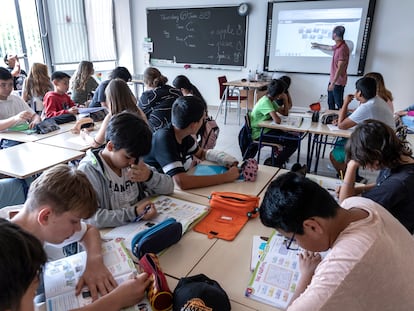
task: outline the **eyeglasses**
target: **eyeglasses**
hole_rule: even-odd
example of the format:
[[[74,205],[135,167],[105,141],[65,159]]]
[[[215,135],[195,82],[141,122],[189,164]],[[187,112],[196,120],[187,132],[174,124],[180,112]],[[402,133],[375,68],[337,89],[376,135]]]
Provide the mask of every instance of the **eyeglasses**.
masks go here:
[[[290,250],[299,250],[299,246],[296,244],[296,240],[295,237],[296,233],[293,233],[292,237],[288,240],[285,240],[285,244],[287,249]],[[294,242],[295,244],[292,247],[292,245]]]
[[[8,87],[11,88],[9,87],[13,88],[14,85],[13,82],[5,83],[7,82],[2,82],[1,84],[0,82],[0,87],[4,88]]]

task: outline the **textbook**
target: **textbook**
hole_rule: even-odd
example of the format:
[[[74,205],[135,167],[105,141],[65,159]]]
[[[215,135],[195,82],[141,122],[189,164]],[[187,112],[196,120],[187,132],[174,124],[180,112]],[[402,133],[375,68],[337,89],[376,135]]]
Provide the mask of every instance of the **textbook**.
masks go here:
[[[75,294],[75,288],[78,281],[85,269],[86,263],[86,252],[81,252],[74,255],[50,262],[46,263],[43,275],[47,311],[53,311],[68,310],[82,307],[91,303],[92,301],[89,290],[85,287],[77,297]],[[113,275],[119,285],[126,280],[133,277],[138,272],[121,239],[115,240],[107,241],[102,243],[102,250],[104,262],[108,269]],[[137,310],[141,310],[146,306],[148,310],[152,310],[148,301],[144,298],[138,305],[123,309],[128,311]]]
[[[299,259],[297,255],[299,251],[288,250],[286,247],[286,238],[274,231],[271,235],[248,284],[245,295],[250,298],[266,303],[279,308],[286,309],[295,291],[298,282],[300,278],[299,263]]]
[[[189,230],[194,224],[208,213],[210,207],[178,199],[168,196],[162,195],[152,198],[151,200],[154,204],[158,214],[156,217],[150,220],[143,220],[136,222],[132,222],[128,224],[114,228],[103,236],[104,239],[108,239],[121,238],[125,239],[124,243],[127,248],[130,249],[132,240],[136,234],[153,226],[161,222],[166,219],[171,217],[176,219],[176,221],[181,223],[183,228],[183,234]]]
[[[281,123],[283,124],[297,128],[298,128],[302,125],[303,119],[303,117],[301,116],[282,116],[281,118],[282,122]]]
[[[264,237],[257,235],[253,235],[252,245],[251,262],[250,266],[250,270],[254,272],[255,268],[267,245],[268,237]]]

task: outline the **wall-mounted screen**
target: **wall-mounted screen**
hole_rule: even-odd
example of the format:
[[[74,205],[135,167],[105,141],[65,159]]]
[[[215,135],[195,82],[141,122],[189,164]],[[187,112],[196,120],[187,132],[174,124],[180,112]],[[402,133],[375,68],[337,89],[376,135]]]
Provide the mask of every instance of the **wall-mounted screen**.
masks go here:
[[[348,70],[348,75],[363,75],[375,5],[375,0],[323,0],[321,1],[285,1],[269,2],[268,7],[266,49],[264,64],[265,71],[274,71],[308,73],[329,73],[332,56],[332,51],[325,51],[317,49],[312,49],[312,42],[330,45],[336,44],[332,39],[332,31],[335,26],[341,25],[345,27],[344,39],[350,50],[350,56]]]

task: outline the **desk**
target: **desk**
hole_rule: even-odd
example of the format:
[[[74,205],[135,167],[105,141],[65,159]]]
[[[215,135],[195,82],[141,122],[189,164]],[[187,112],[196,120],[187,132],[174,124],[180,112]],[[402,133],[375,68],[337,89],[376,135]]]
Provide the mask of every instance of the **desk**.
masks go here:
[[[300,157],[301,145],[301,141],[307,134],[312,123],[310,118],[306,117],[302,117],[303,121],[299,127],[293,125],[286,121],[289,117],[282,118],[282,123],[278,124],[271,120],[264,121],[259,123],[258,126],[261,127],[261,131],[259,139],[258,154],[258,160],[260,157],[260,151],[262,146],[263,138],[266,137],[281,137],[278,135],[276,136],[271,134],[267,135],[263,130],[267,128],[281,130],[285,132],[295,132],[300,133],[298,137],[294,139],[292,138],[291,140],[298,140],[297,162],[299,162]],[[308,155],[310,148],[308,145]],[[297,115],[293,117],[298,117]]]
[[[253,101],[253,105],[255,105],[257,98],[257,90],[261,88],[265,87],[271,82],[269,81],[248,81],[237,80],[233,81],[229,81],[222,84],[226,86],[226,88],[224,92],[224,98],[222,98],[219,108],[217,112],[216,119],[217,119],[218,114],[221,109],[223,102],[225,103],[225,109],[224,124],[226,124],[227,112],[227,98],[229,91],[230,87],[243,88],[252,89],[254,90]],[[247,97],[247,102],[246,107],[248,107],[248,99]],[[240,112],[239,114],[239,124],[240,122]],[[247,95],[249,94],[248,92]]]
[[[62,148],[70,149],[80,151],[85,151],[91,147],[79,134],[75,134],[70,131],[68,131],[56,135],[41,139],[37,140],[36,143],[54,146]],[[97,122],[99,123],[95,123],[95,129],[90,133],[94,135],[99,129],[102,122]]]
[[[208,198],[213,191],[224,191],[235,192],[252,195],[258,196],[265,188],[272,179],[278,172],[279,168],[275,167],[260,165],[259,163],[259,168],[256,181],[254,182],[247,182],[238,180],[231,183],[228,183],[217,185],[199,188],[189,189],[184,192]],[[176,190],[179,192],[182,190]]]
[[[55,165],[68,162],[72,160],[80,158],[84,156],[84,152],[83,152],[46,145],[33,142],[28,142],[11,147],[6,149],[0,150],[0,173],[17,178],[25,178],[41,172]]]
[[[307,162],[308,170],[311,171],[312,162],[314,150],[316,152],[315,155],[316,159],[315,163],[314,172],[317,173],[318,166],[320,155],[321,147],[322,145],[333,144],[327,142],[327,137],[330,136],[336,137],[349,138],[352,132],[352,129],[343,130],[337,129],[339,130],[332,130],[326,125],[319,122],[313,122],[308,130],[309,137],[308,138],[308,151]],[[325,141],[323,141],[324,135],[325,137]]]
[[[5,139],[17,141],[22,142],[32,142],[45,138],[70,131],[74,126],[76,122],[68,122],[70,123],[61,124],[59,125],[60,129],[46,134],[27,134],[23,132],[13,131],[9,131],[5,130],[0,132],[0,139]]]

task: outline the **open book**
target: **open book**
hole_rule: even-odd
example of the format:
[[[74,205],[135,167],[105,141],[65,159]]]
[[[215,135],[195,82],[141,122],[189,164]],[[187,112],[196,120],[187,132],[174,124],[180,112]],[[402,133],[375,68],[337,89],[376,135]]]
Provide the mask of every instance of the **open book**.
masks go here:
[[[285,309],[288,305],[293,295],[300,277],[298,251],[287,250],[285,243],[286,238],[274,231],[270,237],[263,253],[260,258],[246,290],[246,296],[259,301],[281,308]]]
[[[171,197],[162,195],[151,199],[155,206],[158,213],[157,217],[148,221],[142,220],[138,222],[134,222],[114,228],[103,236],[104,239],[108,239],[121,238],[125,239],[124,243],[128,250],[131,246],[131,242],[136,234],[153,226],[161,222],[166,219],[171,217],[176,219],[176,221],[181,223],[183,228],[183,234],[189,230],[197,221],[207,214],[209,207],[200,204],[189,202]]]
[[[281,116],[281,123],[285,125],[291,126],[297,128],[299,128],[302,124],[303,121],[303,117],[301,116]]]
[[[89,290],[85,287],[81,294],[75,297],[75,288],[78,281],[85,269],[86,263],[86,252],[81,252],[71,256],[47,263],[43,275],[47,310],[50,311],[70,310],[76,308],[82,307],[92,302]],[[136,267],[120,239],[116,239],[102,243],[102,250],[104,262],[108,269],[113,275],[118,284],[119,284],[132,277],[137,273]],[[147,300],[143,300],[137,305],[122,310],[141,310],[141,307],[147,306],[147,310],[151,310],[150,304]]]

